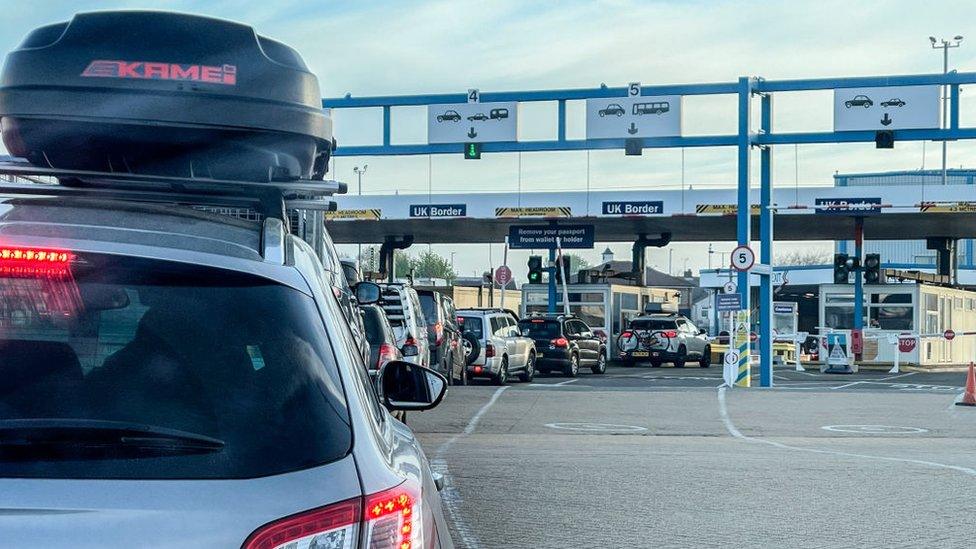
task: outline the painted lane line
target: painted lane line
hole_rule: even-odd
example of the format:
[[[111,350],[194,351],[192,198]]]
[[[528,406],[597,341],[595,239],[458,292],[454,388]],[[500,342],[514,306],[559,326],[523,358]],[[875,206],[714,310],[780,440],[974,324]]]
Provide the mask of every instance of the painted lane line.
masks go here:
[[[965,467],[923,460],[885,456],[879,456],[814,448],[798,447],[764,439],[747,436],[740,432],[733,423],[728,413],[725,394],[725,387],[718,389],[719,412],[723,423],[731,436],[746,442],[764,444],[782,449],[804,452],[881,461],[905,463],[952,470],[976,477],[976,469]]]
[[[843,385],[831,387],[834,390],[841,389],[853,386],[858,385],[865,382],[860,381],[857,381],[849,383]]]
[[[496,390],[488,401],[472,417],[461,433],[457,433],[440,445],[435,454],[435,458],[431,462],[432,469],[444,476],[445,486],[441,493],[442,503],[464,546],[470,549],[480,549],[481,545],[471,529],[463,519],[460,508],[463,501],[459,490],[454,484],[447,462],[443,457],[446,452],[457,440],[474,432],[481,419],[495,403],[508,386],[504,386]]]
[[[579,379],[572,379],[553,384],[555,386],[562,386],[579,381]]]
[[[900,374],[892,376],[882,378],[877,381],[883,381],[900,378],[910,376],[915,374],[917,372],[907,372],[909,373]]]
[[[964,390],[958,394],[949,404],[947,410],[953,412],[959,409],[956,404],[962,400],[965,394]]]

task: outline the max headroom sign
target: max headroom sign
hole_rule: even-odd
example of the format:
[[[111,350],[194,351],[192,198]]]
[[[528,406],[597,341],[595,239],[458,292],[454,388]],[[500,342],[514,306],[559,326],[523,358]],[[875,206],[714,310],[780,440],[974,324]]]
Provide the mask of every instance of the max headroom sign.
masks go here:
[[[107,60],[93,60],[80,75],[84,77],[96,77],[159,80],[186,81],[228,85],[236,85],[237,67],[234,65],[224,64],[220,66],[139,61]]]

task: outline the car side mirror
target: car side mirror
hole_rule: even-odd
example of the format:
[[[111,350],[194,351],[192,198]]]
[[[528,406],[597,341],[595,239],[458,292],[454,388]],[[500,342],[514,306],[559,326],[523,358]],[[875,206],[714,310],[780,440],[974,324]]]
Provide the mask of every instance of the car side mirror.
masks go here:
[[[357,300],[360,304],[373,304],[378,302],[380,298],[381,292],[379,285],[368,281],[363,281],[356,284],[354,292]]]
[[[384,366],[379,375],[382,402],[389,411],[421,411],[433,408],[440,403],[447,391],[447,381],[444,376],[430,369],[402,361],[391,361]]]
[[[708,332],[704,329],[700,329],[698,333],[700,335],[706,335],[707,333]]]

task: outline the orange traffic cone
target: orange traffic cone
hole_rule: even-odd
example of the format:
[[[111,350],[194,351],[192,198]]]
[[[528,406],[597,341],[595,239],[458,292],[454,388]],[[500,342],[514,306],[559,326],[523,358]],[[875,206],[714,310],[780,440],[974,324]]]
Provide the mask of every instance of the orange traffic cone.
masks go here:
[[[965,406],[976,406],[976,373],[974,373],[974,365],[972,361],[969,366],[965,392],[961,401],[955,403],[956,405]]]

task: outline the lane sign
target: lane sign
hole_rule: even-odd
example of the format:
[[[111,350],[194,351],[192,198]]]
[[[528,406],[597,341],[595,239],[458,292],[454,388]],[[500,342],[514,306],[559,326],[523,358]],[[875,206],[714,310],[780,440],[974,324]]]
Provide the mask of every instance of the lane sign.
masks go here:
[[[586,139],[663,137],[680,136],[682,124],[681,110],[682,96],[676,95],[665,96],[641,96],[586,99]]]
[[[908,353],[914,351],[916,344],[916,339],[914,336],[900,335],[898,341],[899,351],[903,353]]]
[[[503,265],[496,268],[494,275],[494,279],[500,286],[504,286],[508,284],[512,279],[512,273],[509,267]]]
[[[409,211],[409,217],[419,217],[423,218],[436,217],[466,217],[466,204],[411,204]]]
[[[631,216],[654,215],[663,213],[663,201],[604,201],[602,204],[602,211],[603,215],[618,215]]]
[[[543,225],[514,225],[509,228],[509,249],[556,248],[556,237],[560,239],[561,247],[565,249],[589,249],[593,247],[595,230],[593,225],[561,225],[557,226]]]
[[[946,329],[944,333],[944,337],[947,341],[951,341],[955,338],[955,334],[954,330],[950,329]]]
[[[731,267],[739,271],[748,271],[755,265],[755,255],[752,249],[744,244],[734,249],[731,255]]]
[[[480,103],[480,91],[477,89],[468,89],[467,96],[467,103]]]
[[[838,215],[848,215],[852,213],[862,214],[867,213],[881,213],[882,198],[878,197],[870,197],[866,198],[815,198],[815,211],[817,214]]]
[[[737,292],[737,286],[735,282],[730,280],[726,282],[723,286],[723,292],[727,294],[731,294]]]
[[[441,104],[428,106],[428,143],[505,142],[517,140],[517,102],[495,102],[489,103],[469,102],[457,104]]]
[[[919,129],[940,128],[940,101],[938,85],[925,85],[923,86],[902,86],[859,88],[843,88],[834,90],[834,131]]]
[[[716,294],[716,308],[717,312],[735,311],[742,309],[742,305],[741,294],[737,293]]]
[[[639,82],[631,82],[628,87],[628,97],[635,97],[640,96],[642,92],[641,83]]]

